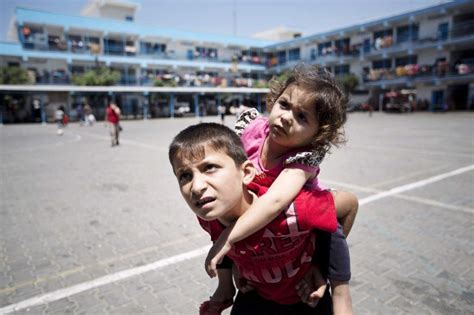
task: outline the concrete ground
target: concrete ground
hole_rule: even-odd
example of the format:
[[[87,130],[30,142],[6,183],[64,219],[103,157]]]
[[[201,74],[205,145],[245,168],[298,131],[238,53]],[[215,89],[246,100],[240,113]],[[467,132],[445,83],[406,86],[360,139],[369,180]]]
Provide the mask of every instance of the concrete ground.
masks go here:
[[[125,121],[120,147],[111,148],[106,127],[101,123],[88,127],[72,124],[58,137],[54,125],[4,125],[0,130],[0,313],[37,314],[107,314],[197,314],[198,305],[213,292],[216,282],[205,274],[203,265],[208,237],[182,199],[167,159],[167,145],[179,130],[198,121],[194,118]],[[464,113],[375,114],[371,117],[364,113],[350,113],[347,127],[348,145],[334,151],[322,164],[321,178],[327,186],[353,191],[360,199],[362,205],[349,239],[353,272],[351,289],[355,314],[474,314],[474,168],[474,114]],[[226,122],[231,127],[235,118],[227,115]],[[217,121],[217,117],[207,117],[204,121]]]

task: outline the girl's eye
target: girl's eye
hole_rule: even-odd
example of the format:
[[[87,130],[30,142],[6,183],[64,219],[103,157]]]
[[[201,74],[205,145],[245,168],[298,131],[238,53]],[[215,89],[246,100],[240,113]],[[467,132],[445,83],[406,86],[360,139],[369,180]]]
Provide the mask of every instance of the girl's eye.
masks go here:
[[[288,108],[288,103],[285,101],[279,101],[280,106],[283,110],[284,109]]]
[[[298,113],[298,118],[303,121],[306,122],[307,122],[307,119],[305,114],[301,113],[299,115]]]

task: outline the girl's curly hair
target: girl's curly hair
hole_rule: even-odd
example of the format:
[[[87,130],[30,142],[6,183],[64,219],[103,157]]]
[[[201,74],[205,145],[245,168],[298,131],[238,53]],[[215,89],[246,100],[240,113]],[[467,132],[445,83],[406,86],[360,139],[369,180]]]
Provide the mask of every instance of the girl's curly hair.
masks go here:
[[[328,152],[332,146],[336,146],[346,142],[343,126],[347,119],[346,112],[347,99],[345,94],[331,73],[322,67],[315,65],[298,64],[293,70],[286,75],[283,75],[283,79],[273,78],[270,82],[270,91],[266,98],[267,106],[267,110],[270,111],[277,100],[289,85],[294,84],[309,91],[313,94],[314,104],[314,108],[319,125],[319,129],[312,143],[313,149],[322,156]]]

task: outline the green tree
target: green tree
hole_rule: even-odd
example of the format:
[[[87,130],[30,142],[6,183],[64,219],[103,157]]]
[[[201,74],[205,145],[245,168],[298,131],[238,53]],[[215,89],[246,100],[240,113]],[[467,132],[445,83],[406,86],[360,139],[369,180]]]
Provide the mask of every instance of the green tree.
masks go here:
[[[6,67],[1,67],[0,70],[0,84],[12,85],[25,84],[32,83],[29,77],[28,72],[28,71],[22,68],[14,66],[10,66]]]
[[[159,87],[175,87],[177,86],[177,82],[173,79],[168,79],[164,80],[160,79],[156,79],[154,82],[154,86]]]
[[[120,73],[105,67],[98,68],[87,70],[84,74],[76,75],[72,75],[72,80],[73,84],[77,85],[86,86],[108,86],[116,84],[120,78]]]
[[[339,79],[340,83],[344,89],[345,93],[348,95],[355,91],[355,90],[359,84],[359,80],[357,76],[355,74],[351,73],[346,75]]]

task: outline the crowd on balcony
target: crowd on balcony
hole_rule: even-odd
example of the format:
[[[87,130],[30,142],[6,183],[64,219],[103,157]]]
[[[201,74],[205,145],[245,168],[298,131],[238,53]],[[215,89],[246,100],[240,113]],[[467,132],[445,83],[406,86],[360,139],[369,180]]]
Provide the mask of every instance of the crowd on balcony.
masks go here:
[[[262,88],[267,86],[267,80],[247,77],[242,77],[237,74],[231,77],[224,77],[215,72],[207,73],[203,72],[179,74],[169,73],[156,73],[144,71],[141,76],[137,76],[121,71],[121,76],[117,84],[124,85],[134,85],[163,86],[174,87],[178,86],[185,87],[258,87]],[[29,83],[34,84],[71,84],[71,75],[69,71],[60,68],[49,71],[45,70],[40,71],[30,67],[28,70]]]
[[[474,73],[474,60],[470,59],[464,61],[460,61],[450,64],[445,60],[439,60],[432,65],[409,64],[393,68],[389,68],[367,69],[363,76],[365,81],[391,80],[402,77],[415,77],[432,76],[443,77],[447,75],[466,75]]]

